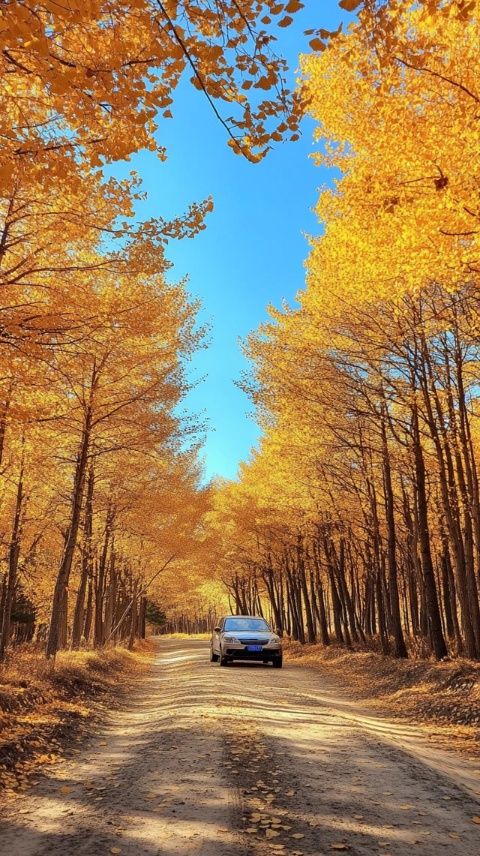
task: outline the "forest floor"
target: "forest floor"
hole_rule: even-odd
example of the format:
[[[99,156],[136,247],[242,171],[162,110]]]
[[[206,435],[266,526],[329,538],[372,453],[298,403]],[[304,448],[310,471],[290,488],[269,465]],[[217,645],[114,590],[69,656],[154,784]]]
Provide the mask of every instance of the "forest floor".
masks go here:
[[[54,670],[41,653],[26,647],[17,651],[0,670],[0,792],[4,795],[13,794],[31,781],[43,767],[59,760],[65,752],[72,754],[79,751],[76,747],[90,730],[93,724],[102,720],[107,710],[120,706],[135,674],[143,674],[148,667],[151,643],[142,643],[133,654],[122,648],[115,648],[100,652],[86,651],[60,653],[57,657]]]
[[[109,856],[275,856],[318,856],[346,851],[355,856],[437,856],[478,856],[480,833],[480,762],[439,748],[426,727],[406,723],[373,712],[339,688],[336,678],[289,659],[283,671],[247,663],[224,668],[209,663],[207,641],[162,638],[155,640],[156,651],[149,671],[132,675],[130,690],[120,709],[110,711],[81,744],[81,754],[46,768],[26,795],[12,795],[3,807],[0,828],[0,856]]]
[[[362,701],[363,706],[405,720],[429,726],[430,735],[438,744],[471,755],[480,757],[480,663],[464,660],[448,660],[440,662],[423,659],[398,660],[372,652],[346,650],[337,646],[303,645],[293,642],[286,642],[287,656],[291,662],[316,669],[324,677],[334,681],[339,690],[348,693],[348,697]]]

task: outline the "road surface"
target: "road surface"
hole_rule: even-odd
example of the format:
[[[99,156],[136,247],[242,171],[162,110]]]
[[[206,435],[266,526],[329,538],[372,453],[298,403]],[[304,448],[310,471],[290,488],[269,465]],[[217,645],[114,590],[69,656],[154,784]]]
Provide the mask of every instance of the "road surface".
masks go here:
[[[414,729],[363,713],[356,704],[337,697],[333,684],[326,686],[318,672],[290,663],[282,671],[255,665],[222,667],[208,662],[208,642],[159,640],[158,653],[151,675],[133,688],[127,709],[111,714],[109,723],[91,739],[82,757],[54,767],[34,788],[11,804],[0,828],[0,855],[7,856],[101,856],[111,854],[130,856],[314,856],[344,851],[357,856],[480,856],[480,780],[478,764],[435,750]]]

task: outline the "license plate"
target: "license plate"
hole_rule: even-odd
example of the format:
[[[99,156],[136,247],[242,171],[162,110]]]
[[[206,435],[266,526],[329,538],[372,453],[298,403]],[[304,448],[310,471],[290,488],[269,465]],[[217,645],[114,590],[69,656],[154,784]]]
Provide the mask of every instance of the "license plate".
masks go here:
[[[262,650],[262,646],[260,645],[248,645],[247,644],[246,649],[248,652],[261,652]]]

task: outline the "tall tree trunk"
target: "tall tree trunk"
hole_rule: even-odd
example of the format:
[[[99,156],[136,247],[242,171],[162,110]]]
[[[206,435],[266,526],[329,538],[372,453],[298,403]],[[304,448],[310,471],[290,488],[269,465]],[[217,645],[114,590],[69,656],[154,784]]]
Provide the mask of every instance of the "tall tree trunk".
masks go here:
[[[433,565],[430,547],[430,535],[428,521],[425,466],[419,428],[417,406],[413,405],[413,428],[415,471],[415,478],[419,532],[420,549],[430,635],[432,646],[436,659],[443,659],[448,653],[443,633]]]
[[[330,641],[329,634],[325,603],[324,592],[321,576],[318,542],[314,540],[313,547],[313,559],[315,567],[315,580],[317,591],[316,601],[318,605],[318,619],[319,623],[321,640],[323,645],[326,646],[330,645]]]
[[[456,649],[458,654],[463,654],[463,640],[458,618],[454,575],[451,562],[447,537],[443,526],[443,522],[440,520],[440,533],[442,545],[441,564],[444,583],[444,599],[448,598],[449,604],[444,606],[445,614],[450,615],[453,629],[452,637],[456,640]]]
[[[66,535],[64,549],[58,573],[53,597],[49,633],[46,652],[48,657],[55,657],[59,646],[62,619],[65,607],[69,581],[77,539],[81,516],[84,488],[92,426],[92,417],[91,402],[86,408],[81,441],[78,453],[71,499],[70,519]]]
[[[390,655],[390,644],[387,629],[387,619],[386,610],[387,600],[385,588],[385,574],[384,565],[385,559],[382,551],[376,579],[376,590],[377,610],[379,630],[379,636],[383,655]]]
[[[77,649],[80,645],[85,623],[85,600],[88,581],[92,574],[92,543],[93,509],[94,475],[93,465],[91,465],[88,478],[86,497],[82,552],[81,571],[79,587],[75,607],[71,643],[72,649]]]
[[[137,633],[138,638],[145,639],[146,635],[146,597],[142,596],[140,599],[139,606],[138,620]],[[210,618],[205,626],[205,632],[209,632],[211,623]]]
[[[342,606],[338,592],[335,577],[335,570],[333,563],[332,555],[329,547],[327,537],[325,537],[323,542],[325,555],[327,563],[328,573],[330,585],[332,604],[334,630],[337,643],[349,645],[349,639],[344,633],[342,626]]]
[[[112,549],[110,558],[109,575],[109,580],[106,598],[104,628],[104,638],[108,640],[112,632],[116,601],[117,597],[117,584],[116,561],[115,551]]]
[[[10,407],[13,388],[13,381],[11,381],[8,387],[5,399],[0,408],[0,468],[2,464],[5,445],[5,440],[8,414]]]
[[[382,415],[381,423],[383,458],[384,492],[387,529],[387,543],[389,599],[391,618],[391,629],[394,642],[394,655],[399,658],[404,658],[408,656],[402,629],[398,585],[396,547],[396,533],[395,524],[394,501],[391,473],[390,455],[387,441],[385,419]]]
[[[104,603],[108,555],[112,534],[115,515],[114,505],[110,504],[107,509],[103,544],[101,554],[97,566],[97,571],[95,583],[94,627],[94,646],[97,648],[102,646],[105,640],[104,629]]]
[[[451,546],[457,595],[459,601],[465,656],[475,658],[480,655],[480,651],[477,647],[469,600],[469,594],[465,571],[465,552],[458,519],[458,504],[454,489],[454,476],[448,446],[442,442],[445,432],[443,420],[439,431],[435,417],[429,388],[433,386],[432,370],[425,341],[423,341],[422,364],[428,371],[428,375],[423,371],[421,378],[421,387],[425,405],[426,419],[436,452],[437,457],[440,492],[442,501],[442,508]],[[440,403],[435,395],[437,417],[441,419]]]
[[[88,581],[85,615],[83,634],[87,643],[89,643],[91,639],[93,616],[93,578],[94,576],[93,561],[90,575]]]
[[[4,659],[6,650],[10,640],[12,604],[13,604],[17,582],[18,560],[19,562],[23,507],[24,499],[24,488],[23,484],[24,472],[24,461],[22,453],[22,458],[17,486],[16,498],[13,522],[8,555],[8,574],[6,584],[5,595],[3,599],[3,613],[1,617],[0,650],[0,662]]]
[[[314,622],[311,603],[307,583],[305,567],[305,559],[303,543],[302,544],[301,536],[297,536],[297,565],[301,590],[303,595],[306,619],[308,642],[313,644],[316,640]]]
[[[129,650],[133,650],[136,635],[138,616],[138,607],[137,598],[138,586],[138,582],[136,579],[133,586],[132,599],[130,614],[130,629],[128,646]]]

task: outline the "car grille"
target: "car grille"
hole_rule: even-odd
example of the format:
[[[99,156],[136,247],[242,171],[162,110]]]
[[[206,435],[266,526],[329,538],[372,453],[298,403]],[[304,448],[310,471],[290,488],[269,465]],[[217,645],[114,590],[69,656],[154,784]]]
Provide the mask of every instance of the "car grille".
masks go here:
[[[244,639],[240,640],[243,645],[262,645],[262,646],[267,644],[267,640],[263,639],[257,639],[254,638],[250,639]]]

